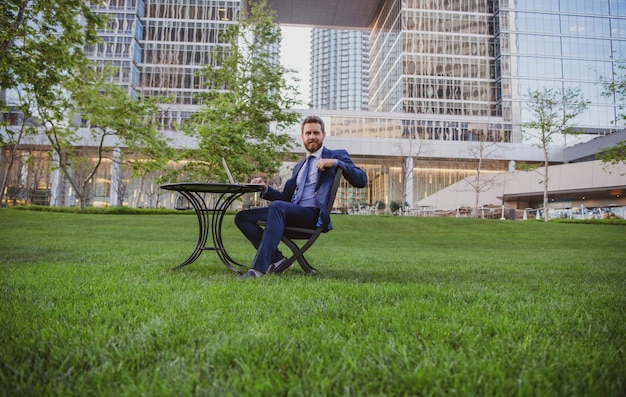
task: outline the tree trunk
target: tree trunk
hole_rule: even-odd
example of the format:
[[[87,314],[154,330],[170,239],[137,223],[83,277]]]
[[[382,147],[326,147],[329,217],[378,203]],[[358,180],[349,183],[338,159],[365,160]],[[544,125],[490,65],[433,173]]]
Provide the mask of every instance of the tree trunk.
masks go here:
[[[0,207],[3,201],[5,189],[7,185],[9,176],[10,175],[10,171],[14,163],[17,156],[17,153],[24,131],[21,127],[18,137],[13,146],[10,152],[10,155],[4,174],[0,183]]]
[[[544,222],[549,222],[548,205],[548,186],[549,180],[548,171],[549,163],[547,159],[547,151],[544,147],[544,153],[546,157],[545,156],[546,159],[544,165],[544,189],[543,196],[544,218]]]
[[[135,208],[139,208],[140,202],[142,201],[143,197],[144,179],[144,175],[142,174],[139,179],[140,179],[140,183],[138,191],[137,198],[135,204]]]
[[[474,212],[474,216],[475,218],[479,218],[479,207],[481,188],[481,180],[480,182],[482,163],[482,157],[479,161],[477,169],[476,179],[476,183],[474,187],[475,193]]]

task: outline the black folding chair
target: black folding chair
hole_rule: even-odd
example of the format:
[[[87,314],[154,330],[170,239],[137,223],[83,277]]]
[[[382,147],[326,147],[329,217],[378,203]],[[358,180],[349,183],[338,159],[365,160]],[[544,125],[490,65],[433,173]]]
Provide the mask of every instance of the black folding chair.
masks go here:
[[[280,273],[286,270],[297,260],[304,272],[310,274],[314,274],[318,272],[307,260],[303,255],[315,242],[323,232],[322,226],[312,229],[296,227],[286,227],[281,241],[292,251],[293,255],[285,259],[280,266],[274,269],[274,273]],[[328,214],[330,213],[338,190],[343,171],[341,168],[337,168],[335,178],[333,182],[327,207]],[[303,244],[299,245],[293,240],[306,240]],[[261,226],[265,226],[265,222],[257,222]]]

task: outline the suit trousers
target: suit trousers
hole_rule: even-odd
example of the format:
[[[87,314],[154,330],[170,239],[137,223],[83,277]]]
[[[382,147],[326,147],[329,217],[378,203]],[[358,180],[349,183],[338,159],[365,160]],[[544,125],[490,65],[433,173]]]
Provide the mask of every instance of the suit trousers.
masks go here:
[[[270,203],[268,207],[251,209],[238,212],[235,217],[235,224],[257,250],[251,267],[266,274],[270,265],[282,259],[284,255],[277,249],[282,237],[286,226],[310,228],[315,228],[318,220],[319,208],[305,207],[286,201],[278,200]],[[257,223],[259,221],[266,221],[265,228],[260,227]]]

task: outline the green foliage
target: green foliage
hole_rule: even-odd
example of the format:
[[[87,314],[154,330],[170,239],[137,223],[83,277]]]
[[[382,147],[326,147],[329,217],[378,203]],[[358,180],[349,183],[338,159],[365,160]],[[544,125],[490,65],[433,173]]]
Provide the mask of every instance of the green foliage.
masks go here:
[[[0,236],[0,330],[0,395],[86,395],[189,395],[426,396],[453,395],[496,396],[614,396],[623,394],[626,372],[623,362],[626,334],[624,227],[594,225],[469,219],[374,216],[334,216],[335,230],[319,239],[308,256],[321,273],[308,277],[299,269],[257,280],[242,281],[220,264],[213,252],[205,252],[197,262],[173,273],[168,270],[188,255],[194,245],[197,222],[193,216],[140,216],[43,213],[2,209]],[[248,264],[255,253],[227,216],[224,223],[225,243],[236,259]]]
[[[574,135],[580,132],[574,128],[572,123],[575,118],[586,110],[590,102],[584,98],[581,89],[566,88],[564,91],[550,88],[545,88],[537,90],[532,90],[528,92],[526,104],[534,117],[532,120],[524,124],[525,132],[528,138],[534,139],[539,142],[535,144],[544,150],[554,141],[555,137],[561,134],[565,135],[570,134]]]
[[[105,18],[94,14],[90,11],[88,3],[82,0],[33,0],[29,1],[19,0],[5,0],[0,7],[0,87],[6,89],[19,88],[32,94],[36,98],[37,106],[45,107],[51,101],[55,101],[53,89],[62,83],[76,66],[86,62],[82,48],[99,40],[96,28],[104,26]]]
[[[75,207],[68,207],[36,205],[29,205],[27,206],[17,206],[11,207],[11,209],[44,212],[83,214],[118,215],[170,215],[174,214],[179,215],[194,215],[194,211],[173,210],[169,209],[149,208],[134,208],[122,206],[104,207],[87,207],[83,209]]]
[[[599,225],[626,225],[626,219],[616,218],[611,218],[607,219],[559,219],[553,220],[553,222],[564,223],[590,224]]]
[[[541,165],[524,162],[516,162],[515,167],[516,170],[523,171],[532,171],[537,170],[540,166]]]
[[[622,163],[626,161],[626,141],[621,141],[612,147],[601,150],[596,156],[600,160],[605,163],[612,164],[617,164]]]
[[[390,204],[390,210],[393,214],[394,213],[404,206],[407,206],[408,204],[409,203],[404,203],[400,201],[391,201]]]
[[[543,204],[544,209],[548,207],[548,196],[549,186],[548,169],[549,165],[548,148],[559,135],[571,135],[580,133],[573,126],[574,119],[585,111],[590,103],[583,95],[579,88],[567,88],[563,90],[548,88],[528,91],[526,105],[533,117],[531,121],[524,123],[523,127],[526,138],[530,138],[535,145],[542,149],[544,155],[543,176],[543,187],[544,191]],[[549,222],[548,213],[544,212],[545,222]]]
[[[108,79],[110,75],[116,75],[116,69],[108,66],[103,72],[97,72],[87,67],[76,74],[76,78],[70,80],[65,87],[71,92],[72,112],[80,114],[83,120],[88,124],[92,138],[96,141],[102,141],[108,137],[114,138],[106,144],[116,146],[123,146],[126,152],[132,152],[139,153],[139,159],[128,160],[133,171],[132,176],[140,176],[150,172],[166,169],[168,160],[176,158],[176,152],[170,147],[171,141],[164,136],[156,116],[160,112],[159,103],[165,103],[167,98],[140,96],[136,98],[131,97],[125,89]],[[92,84],[85,84],[86,80]]]
[[[266,1],[255,1],[251,6],[250,14],[246,15],[243,10],[240,22],[230,25],[220,38],[224,45],[216,48],[211,54],[212,64],[205,67],[200,74],[209,84],[208,90],[200,97],[203,105],[199,112],[193,115],[192,122],[185,129],[187,133],[197,139],[199,146],[198,150],[189,150],[185,157],[189,161],[184,170],[187,179],[210,180],[226,180],[221,158],[225,158],[231,171],[239,181],[252,174],[262,172],[270,174],[276,172],[284,157],[293,144],[288,134],[280,133],[281,129],[298,122],[299,115],[289,110],[297,104],[297,87],[288,84],[285,76],[292,71],[276,62],[277,52],[271,48],[281,43],[280,29],[272,23],[272,15],[266,8]],[[278,131],[272,133],[271,127]]]
[[[86,64],[77,67],[71,77],[67,79],[57,93],[57,100],[52,107],[48,108],[48,115],[41,108],[39,114],[47,121],[44,125],[45,132],[54,150],[62,161],[58,164],[66,177],[75,189],[81,208],[85,207],[89,198],[88,187],[101,164],[107,148],[123,146],[127,152],[135,151],[141,154],[138,159],[131,162],[134,177],[165,168],[168,160],[174,157],[174,152],[169,148],[168,141],[159,130],[158,122],[154,116],[159,111],[158,102],[161,98],[133,98],[120,86],[107,80],[113,69],[98,71]],[[70,121],[76,114],[80,115],[88,130],[88,138],[78,132],[80,126],[73,125]],[[83,149],[86,138],[96,149],[96,155]]]
[[[601,82],[604,88],[603,96],[613,97],[618,104],[621,112],[618,116],[619,120],[615,123],[623,126],[626,122],[625,102],[626,100],[626,63],[622,61],[617,62],[617,68],[612,77],[614,78],[602,78]],[[620,141],[614,146],[600,151],[596,157],[605,163],[612,164],[617,164],[626,162],[626,141]]]
[[[92,13],[87,2],[80,0],[8,0],[0,2],[0,94],[4,94],[6,89],[12,91],[10,103],[5,102],[6,97],[1,98],[3,111],[21,112],[24,120],[17,128],[6,128],[0,140],[2,145],[9,145],[11,152],[8,159],[4,175],[0,176],[0,202],[2,202],[9,173],[15,160],[17,151],[24,137],[37,132],[33,119],[53,106],[57,101],[57,90],[69,77],[77,66],[86,63],[83,47],[92,44],[99,40],[96,29],[104,25],[105,18]],[[55,112],[51,111],[47,115],[54,117]],[[48,122],[48,116],[40,121]]]

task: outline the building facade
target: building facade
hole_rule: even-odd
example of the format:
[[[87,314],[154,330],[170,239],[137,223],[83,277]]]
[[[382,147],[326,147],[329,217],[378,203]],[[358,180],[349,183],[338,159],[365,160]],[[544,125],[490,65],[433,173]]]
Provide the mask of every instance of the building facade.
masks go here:
[[[129,94],[135,97],[139,94],[141,74],[140,67],[143,55],[143,47],[141,43],[143,39],[144,29],[142,20],[144,15],[144,4],[142,0],[109,0],[93,4],[92,9],[97,13],[104,13],[108,15],[108,23],[105,29],[99,31],[101,42],[94,46],[86,49],[87,56],[98,64],[101,68],[108,64],[116,68],[118,74],[112,77],[119,85],[125,87]]]
[[[456,0],[379,0],[369,26],[369,44],[363,43],[363,32],[315,28],[312,38],[312,101],[316,108],[300,110],[302,114],[319,114],[327,120],[329,146],[347,148],[357,163],[366,169],[371,184],[363,191],[343,186],[338,195],[345,210],[367,204],[400,202],[411,205],[477,172],[494,173],[514,169],[516,162],[541,163],[543,154],[522,136],[522,125],[532,117],[524,106],[528,89],[577,87],[592,104],[576,123],[585,131],[582,141],[614,132],[620,110],[616,98],[602,96],[601,77],[610,79],[617,70],[616,60],[626,58],[626,5],[623,0]],[[205,85],[195,72],[211,61],[209,54],[220,33],[239,18],[240,0],[104,0],[92,6],[96,11],[112,15],[109,28],[101,32],[103,43],[89,50],[90,57],[102,63],[110,61],[119,67],[119,80],[131,92],[150,96],[171,95],[175,101],[164,106],[160,116],[179,146],[193,145],[175,128],[198,108],[197,95]],[[130,181],[124,205],[153,206],[168,205],[170,198],[161,198],[157,185]],[[119,200],[111,187],[116,183],[96,182],[124,177],[114,170],[114,160],[94,180],[99,194],[93,204],[114,205]],[[575,142],[567,141],[552,145],[549,155],[553,163],[563,162],[563,150]],[[268,1],[270,6],[287,7],[284,1]],[[358,0],[344,0],[355,7],[359,7]],[[298,141],[298,125],[291,132]],[[369,55],[363,60],[364,48],[369,47]],[[363,111],[364,100],[368,100],[367,111]],[[277,15],[294,15],[298,10]],[[361,94],[366,84],[368,95]],[[362,68],[369,62],[367,74]],[[72,202],[66,198],[58,203]]]
[[[367,32],[359,30],[316,29],[311,30],[311,52],[310,85],[311,105],[314,109],[364,111],[369,109],[369,76],[369,36]]]
[[[610,134],[616,130],[620,104],[614,98],[602,95],[603,88],[599,81],[603,78],[612,79],[617,70],[615,60],[626,58],[626,3],[620,0],[564,1],[542,1],[538,0],[518,1],[494,1],[496,85],[498,103],[505,121],[511,120],[516,131],[519,124],[529,120],[532,116],[524,105],[525,96],[528,90],[536,90],[544,87],[557,89],[578,88],[592,105],[576,120],[577,126],[591,136]]]
[[[163,125],[170,129],[175,129],[175,125],[184,121],[197,109],[198,95],[207,85],[197,73],[204,65],[210,65],[214,62],[209,55],[218,44],[218,36],[237,20],[240,7],[240,0],[200,0],[183,2],[178,0],[105,0],[93,6],[96,11],[109,14],[110,25],[109,29],[101,31],[104,43],[125,32],[117,29],[128,26],[126,33],[133,34],[135,50],[125,56],[132,56],[133,65],[139,72],[132,82],[143,95],[151,97],[157,96],[172,97],[172,102],[163,107],[161,115]],[[89,56],[102,63],[112,59],[110,50],[103,58],[97,53]]]
[[[531,120],[532,116],[524,106],[529,90],[578,88],[591,103],[590,108],[575,121],[588,137],[615,132],[619,105],[614,98],[602,96],[601,78],[612,78],[615,68],[615,59],[626,57],[626,3],[616,0],[570,1],[460,0],[386,0],[373,22],[371,37],[370,110],[384,112],[400,112],[411,115],[418,131],[441,122],[433,116],[444,116],[447,124],[460,131],[475,130],[497,141],[522,142],[522,124]],[[443,131],[451,131],[444,123]]]

